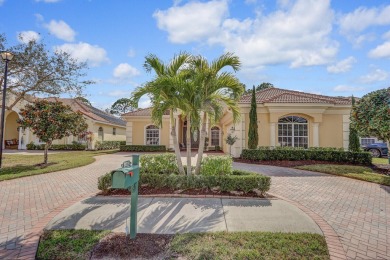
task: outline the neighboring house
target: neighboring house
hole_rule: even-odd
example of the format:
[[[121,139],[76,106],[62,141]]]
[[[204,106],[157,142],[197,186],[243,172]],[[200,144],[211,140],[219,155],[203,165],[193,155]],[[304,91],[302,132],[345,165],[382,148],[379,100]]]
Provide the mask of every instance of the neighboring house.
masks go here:
[[[126,129],[126,122],[121,119],[106,113],[98,109],[88,105],[76,99],[64,98],[47,98],[45,100],[62,102],[62,103],[71,107],[73,111],[80,111],[83,115],[88,125],[88,129],[87,131],[92,133],[92,142],[89,143],[89,148],[94,150],[96,141],[125,141],[126,137],[125,133]],[[36,144],[43,143],[28,129],[22,129],[17,122],[20,110],[29,102],[32,102],[37,98],[29,97],[19,102],[13,107],[12,111],[6,110],[5,117],[5,124],[4,141],[6,145],[6,148],[15,148],[23,150],[26,149],[26,145],[32,142]],[[85,135],[67,137],[60,140],[55,140],[52,144],[70,144],[74,141],[83,143],[87,143]],[[7,97],[7,103],[11,103],[13,98],[11,94]],[[15,145],[9,145],[15,143]]]
[[[350,98],[325,96],[276,88],[269,88],[256,92],[259,141],[259,146],[290,146],[307,148],[312,147],[331,147],[348,148],[349,128],[351,104]],[[251,94],[241,96],[239,103],[241,117],[238,123],[234,124],[231,112],[227,109],[221,120],[214,125],[207,121],[208,149],[219,145],[225,152],[229,152],[229,147],[225,141],[229,133],[239,138],[232,147],[232,156],[239,156],[244,148],[248,147],[247,143]],[[165,145],[169,148],[173,148],[173,142],[170,136],[170,122],[168,112],[163,117],[163,123],[161,128],[154,125],[151,119],[151,108],[146,108],[124,114],[121,117],[127,121],[126,134],[126,143],[136,145]],[[178,140],[182,147],[186,142],[186,118],[178,111],[175,118]],[[191,136],[192,147],[197,148],[199,144],[199,131],[194,131]]]

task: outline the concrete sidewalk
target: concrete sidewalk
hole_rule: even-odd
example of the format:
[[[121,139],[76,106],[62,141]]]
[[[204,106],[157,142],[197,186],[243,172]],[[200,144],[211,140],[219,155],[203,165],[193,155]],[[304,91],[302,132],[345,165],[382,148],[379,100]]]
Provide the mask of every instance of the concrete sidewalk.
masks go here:
[[[298,208],[282,200],[272,199],[229,199],[207,198],[144,198],[140,197],[138,207],[138,233],[145,233],[169,234],[191,232],[236,231],[260,231],[283,232],[305,232],[322,234],[321,230],[314,221]],[[110,197],[96,196],[77,203],[60,213],[47,225],[45,229],[78,229],[111,230],[118,232],[125,232],[126,224],[129,225],[129,197]]]

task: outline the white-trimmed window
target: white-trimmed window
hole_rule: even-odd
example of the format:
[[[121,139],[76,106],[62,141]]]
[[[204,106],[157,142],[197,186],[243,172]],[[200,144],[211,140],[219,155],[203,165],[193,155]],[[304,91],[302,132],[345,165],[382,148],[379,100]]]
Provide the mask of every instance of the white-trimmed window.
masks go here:
[[[211,128],[211,146],[220,146],[220,128],[216,126],[215,126]]]
[[[378,138],[372,137],[364,137],[360,138],[360,140],[361,146],[365,146],[369,145],[373,143],[383,143],[383,141],[376,139]]]
[[[98,132],[98,140],[100,141],[104,141],[104,132],[102,127],[99,127]]]
[[[159,145],[159,139],[160,131],[158,127],[154,125],[150,125],[146,127],[145,132],[145,144],[148,145]]]
[[[304,148],[308,148],[308,123],[306,119],[298,116],[285,116],[287,117],[280,118],[278,122],[278,141],[281,146],[300,147]]]

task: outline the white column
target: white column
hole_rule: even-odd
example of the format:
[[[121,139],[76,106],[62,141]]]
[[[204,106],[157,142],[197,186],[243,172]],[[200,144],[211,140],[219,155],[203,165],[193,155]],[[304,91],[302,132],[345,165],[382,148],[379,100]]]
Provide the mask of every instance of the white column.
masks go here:
[[[343,115],[343,148],[346,150],[348,150],[349,142],[349,132],[350,116],[348,115]]]
[[[313,123],[312,122],[313,138],[313,147],[319,147],[319,123],[315,123],[317,122]]]
[[[127,122],[126,125],[126,145],[132,145],[132,138],[133,126],[133,122]]]
[[[276,123],[270,123],[270,145],[271,147],[275,147],[276,145],[276,138],[275,134],[276,130]]]
[[[235,125],[235,130],[232,136],[237,136],[238,138],[235,143],[232,147],[232,156],[234,157],[238,157],[241,155],[242,151],[245,147],[246,138],[245,125],[245,114],[242,114],[241,121]],[[230,127],[226,130],[229,131],[230,131],[231,126],[228,126]]]

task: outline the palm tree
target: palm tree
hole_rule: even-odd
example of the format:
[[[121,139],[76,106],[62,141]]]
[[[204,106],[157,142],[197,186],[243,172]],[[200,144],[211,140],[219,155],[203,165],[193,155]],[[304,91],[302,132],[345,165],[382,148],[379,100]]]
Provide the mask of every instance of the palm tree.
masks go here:
[[[191,82],[196,90],[193,92],[197,95],[191,101],[193,113],[202,118],[201,121],[200,144],[198,150],[198,156],[195,170],[195,174],[199,175],[204,148],[206,133],[206,124],[207,120],[211,120],[211,122],[216,122],[220,120],[226,108],[232,112],[234,123],[239,119],[239,109],[237,103],[245,89],[238,79],[232,72],[225,71],[227,68],[231,68],[235,72],[239,70],[241,65],[239,58],[231,53],[226,53],[210,63],[202,56],[193,57],[190,62],[190,68],[192,75],[192,82]]]
[[[146,57],[144,67],[147,72],[155,72],[156,76],[153,80],[138,88],[132,93],[132,99],[136,105],[138,103],[140,98],[145,95],[148,95],[152,103],[152,119],[158,126],[162,126],[162,119],[165,111],[169,110],[171,127],[171,134],[173,142],[179,170],[180,174],[185,174],[181,159],[180,150],[178,143],[174,113],[179,108],[186,110],[186,104],[183,97],[183,88],[186,88],[187,82],[185,76],[184,70],[191,56],[186,53],[181,53],[174,56],[172,60],[168,64],[164,64],[156,55],[150,54]]]

